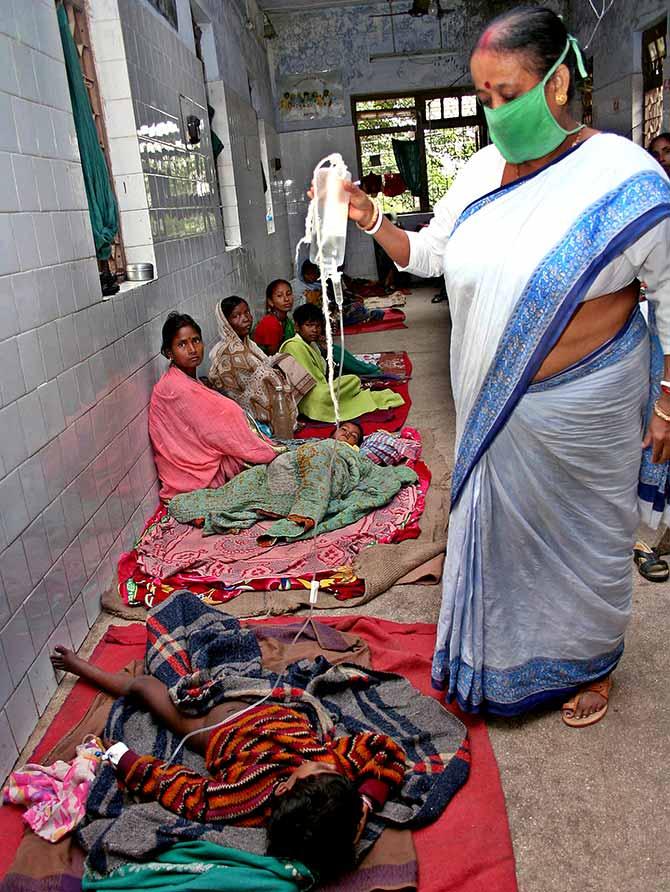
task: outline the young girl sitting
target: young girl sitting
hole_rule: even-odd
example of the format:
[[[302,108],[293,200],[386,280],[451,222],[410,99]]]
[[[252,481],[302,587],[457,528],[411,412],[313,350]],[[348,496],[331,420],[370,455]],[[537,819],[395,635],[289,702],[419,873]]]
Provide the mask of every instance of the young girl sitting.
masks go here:
[[[325,327],[325,319],[321,310],[312,304],[305,304],[295,310],[294,319],[297,333],[282,344],[280,350],[294,358],[316,381],[314,388],[299,401],[299,411],[308,418],[320,421],[335,422],[335,412],[328,385],[326,374],[327,367],[318,347],[318,342]],[[342,375],[338,380],[340,416],[342,420],[349,420],[379,409],[388,409],[405,404],[403,397],[388,389],[376,391],[363,390],[359,377],[352,375]]]
[[[294,300],[291,284],[287,280],[281,279],[275,279],[266,287],[266,315],[261,318],[253,333],[253,339],[266,355],[271,356],[277,353],[282,342],[292,337],[295,333],[294,324],[289,314],[293,308]]]

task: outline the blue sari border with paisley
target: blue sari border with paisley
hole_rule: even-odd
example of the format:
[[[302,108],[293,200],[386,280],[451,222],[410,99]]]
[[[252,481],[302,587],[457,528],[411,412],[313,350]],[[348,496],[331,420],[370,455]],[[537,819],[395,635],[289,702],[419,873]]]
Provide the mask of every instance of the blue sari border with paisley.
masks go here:
[[[485,666],[476,673],[466,662],[460,659],[451,660],[447,667],[447,651],[441,650],[435,654],[432,682],[433,689],[443,691],[447,688],[447,699],[450,703],[455,700],[463,711],[473,713],[484,711],[490,714],[504,716],[516,716],[545,704],[564,701],[570,697],[583,685],[607,676],[615,669],[623,653],[624,647],[623,641],[612,651],[587,660],[574,660],[543,658],[536,658],[521,665],[502,670]],[[458,679],[457,684],[451,683],[451,679]],[[440,670],[439,675],[435,675],[436,668]]]
[[[530,386],[542,363],[558,340],[591,285],[605,267],[642,236],[670,214],[670,185],[661,175],[651,171],[644,171],[631,177],[595,202],[580,215],[562,239],[543,259],[530,278],[503,332],[493,361],[467,420],[460,440],[452,484],[452,508],[457,502],[471,473]],[[481,199],[471,207],[470,216],[488,203]],[[497,197],[492,192],[488,204]]]

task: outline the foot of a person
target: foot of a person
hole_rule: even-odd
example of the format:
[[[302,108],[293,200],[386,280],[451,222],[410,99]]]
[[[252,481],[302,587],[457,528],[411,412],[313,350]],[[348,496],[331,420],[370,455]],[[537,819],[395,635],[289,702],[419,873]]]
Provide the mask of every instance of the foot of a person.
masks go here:
[[[54,648],[54,650],[50,657],[53,668],[60,671],[66,671],[75,674],[79,674],[78,669],[81,662],[80,658],[71,650],[63,646],[59,645]]]
[[[606,698],[596,692],[585,690],[577,695],[575,706],[572,710],[565,711],[572,714],[568,717],[583,719],[597,712],[605,706],[607,702]]]
[[[607,712],[609,696],[611,688],[611,678],[608,676],[600,680],[588,683],[567,702],[562,706],[562,716],[565,723],[574,727],[582,727],[599,721]]]

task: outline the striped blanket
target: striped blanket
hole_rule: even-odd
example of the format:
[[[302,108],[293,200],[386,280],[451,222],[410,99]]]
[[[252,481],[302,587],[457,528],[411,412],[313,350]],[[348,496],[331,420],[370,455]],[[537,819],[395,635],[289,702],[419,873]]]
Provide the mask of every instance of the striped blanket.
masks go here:
[[[333,730],[336,736],[368,729],[389,735],[406,751],[410,764],[400,791],[369,819],[358,849],[362,859],[385,827],[418,828],[436,819],[469,776],[469,750],[465,726],[433,699],[420,694],[403,677],[345,663],[334,665],[323,658],[292,663],[283,679],[261,667],[261,653],[255,629],[241,629],[237,621],[204,604],[186,591],[176,593],[152,611],[148,619],[147,669],[167,685],[173,700],[182,710],[203,715],[216,703],[254,701],[271,690],[273,699],[305,712],[318,730]],[[142,862],[173,843],[201,839],[259,854],[265,851],[264,829],[199,824],[172,815],[156,803],[136,803],[117,785],[112,768],[103,765],[87,801],[87,816],[77,835],[88,856],[88,869],[104,874],[127,862]],[[106,737],[123,741],[136,750],[168,758],[180,741],[124,698],[114,704],[106,729]],[[204,774],[203,758],[183,749],[179,761]],[[319,625],[322,634],[327,637],[338,632]]]

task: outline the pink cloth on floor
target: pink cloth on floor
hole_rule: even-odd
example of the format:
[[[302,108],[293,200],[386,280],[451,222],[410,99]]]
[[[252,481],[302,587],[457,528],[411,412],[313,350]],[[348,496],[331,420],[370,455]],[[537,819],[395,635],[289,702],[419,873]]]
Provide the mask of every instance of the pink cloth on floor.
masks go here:
[[[239,533],[204,537],[199,529],[179,523],[168,515],[144,534],[137,546],[137,560],[141,569],[151,577],[163,579],[179,574],[192,577],[196,581],[214,581],[229,585],[238,585],[253,579],[264,579],[278,577],[299,577],[313,572],[322,573],[351,565],[354,557],[364,548],[372,544],[391,540],[410,518],[421,496],[417,486],[405,486],[388,505],[374,511],[355,523],[338,530],[317,535],[316,543],[311,539],[265,548],[258,545],[257,538],[273,521],[261,523]]]
[[[3,790],[3,802],[30,806],[23,815],[23,819],[37,835],[51,842],[57,842],[77,825],[85,815],[85,807],[90,785],[100,764],[102,745],[100,740],[93,738],[76,747],[76,757],[70,762],[58,761],[49,766],[28,763],[24,768],[11,773]]]
[[[149,431],[161,485],[160,495],[165,501],[176,495],[202,488],[217,488],[242,471],[245,466],[272,462],[277,453],[270,443],[252,430],[245,413],[235,402],[187,375],[175,366],[171,366],[154,387],[149,407]]]

